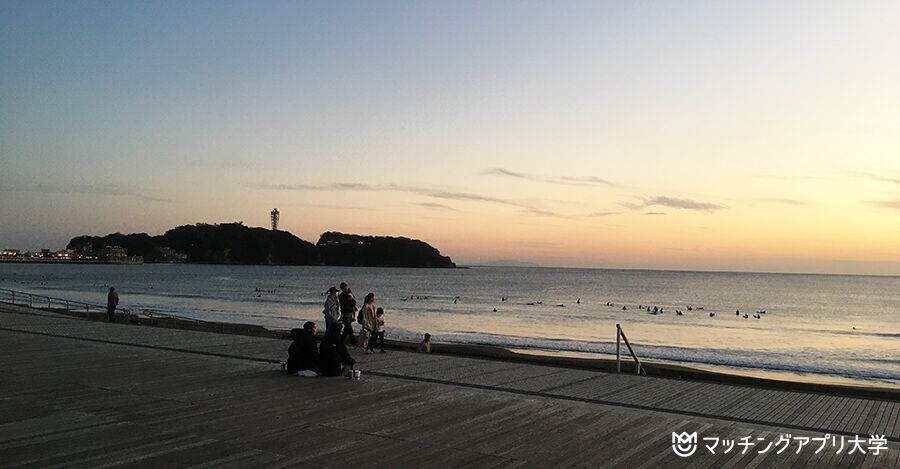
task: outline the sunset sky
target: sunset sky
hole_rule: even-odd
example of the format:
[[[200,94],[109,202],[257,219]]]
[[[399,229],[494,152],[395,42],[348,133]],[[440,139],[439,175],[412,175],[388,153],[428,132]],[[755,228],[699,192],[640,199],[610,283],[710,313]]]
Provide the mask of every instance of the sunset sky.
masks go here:
[[[282,212],[282,228],[314,243],[324,230],[424,239],[461,264],[510,259],[560,266],[900,274],[900,2],[641,2],[459,1],[263,2],[1,1],[0,6],[0,248],[62,248],[74,235],[120,231],[158,234],[178,224],[237,221],[264,227],[273,206]]]

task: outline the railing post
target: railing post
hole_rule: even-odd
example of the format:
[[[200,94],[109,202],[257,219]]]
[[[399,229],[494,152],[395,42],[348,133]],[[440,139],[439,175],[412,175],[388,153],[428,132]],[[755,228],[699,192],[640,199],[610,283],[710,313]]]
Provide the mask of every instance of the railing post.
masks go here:
[[[638,358],[626,336],[619,325],[617,323],[617,341],[619,335],[624,340],[625,344],[633,359],[635,363],[635,374],[641,375],[641,366],[640,361]]]
[[[616,324],[616,365],[617,373],[621,373],[620,345],[621,339],[621,329],[620,324]]]
[[[70,311],[70,307],[69,302],[67,299],[65,302],[66,312],[68,312]]]
[[[31,294],[29,294],[29,308],[33,308],[33,295]]]
[[[16,305],[15,304],[15,291],[12,291],[11,294],[12,294],[11,299],[12,304]]]

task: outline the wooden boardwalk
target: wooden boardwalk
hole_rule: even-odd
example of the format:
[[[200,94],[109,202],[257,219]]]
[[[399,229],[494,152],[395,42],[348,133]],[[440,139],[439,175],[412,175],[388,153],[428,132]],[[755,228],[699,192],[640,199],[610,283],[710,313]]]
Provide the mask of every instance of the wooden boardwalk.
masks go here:
[[[341,378],[302,379],[284,375],[274,363],[284,358],[287,341],[95,322],[0,305],[0,463],[2,467],[112,466],[181,467],[288,467],[368,465],[391,467],[492,467],[544,465],[576,465],[614,467],[898,467],[900,402],[855,398],[710,383],[653,378],[456,357],[395,352],[371,355],[355,354],[365,375],[359,382]],[[734,440],[747,436],[775,441],[781,434],[803,437],[884,435],[890,440],[881,455],[816,450],[813,444],[796,453],[796,443],[780,454],[755,448],[712,454],[701,446],[691,458],[676,457],[670,445],[673,431]]]

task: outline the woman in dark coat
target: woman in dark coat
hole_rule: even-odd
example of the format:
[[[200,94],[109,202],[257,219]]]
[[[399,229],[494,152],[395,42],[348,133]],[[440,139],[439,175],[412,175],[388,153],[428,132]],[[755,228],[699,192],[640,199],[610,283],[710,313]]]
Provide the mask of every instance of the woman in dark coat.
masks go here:
[[[289,348],[289,357],[287,361],[286,368],[287,372],[294,374],[306,370],[319,373],[319,355],[316,337],[317,328],[315,322],[307,321],[302,329],[291,329],[291,336],[293,340]]]
[[[340,330],[327,332],[320,346],[319,360],[319,370],[323,376],[340,376],[345,372],[345,368],[352,368],[356,361],[351,357],[345,345],[340,339]]]

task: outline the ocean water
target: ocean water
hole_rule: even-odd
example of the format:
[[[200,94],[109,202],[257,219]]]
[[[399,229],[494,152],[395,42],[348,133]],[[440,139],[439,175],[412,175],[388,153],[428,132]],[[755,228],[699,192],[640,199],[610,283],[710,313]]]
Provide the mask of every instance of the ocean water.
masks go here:
[[[299,327],[306,320],[322,321],[323,292],[346,280],[360,303],[367,292],[375,292],[377,305],[386,308],[387,338],[416,340],[429,331],[436,341],[493,345],[539,353],[607,356],[615,353],[615,324],[620,323],[642,359],[754,374],[788,375],[794,379],[900,386],[900,277],[585,269],[476,267],[461,269],[428,269],[182,265],[147,264],[142,265],[0,264],[0,287],[99,304],[105,303],[106,285],[115,285],[123,307],[200,319],[257,324],[277,328]],[[663,314],[649,315],[640,305],[662,307]],[[760,320],[752,316],[764,310]]]

